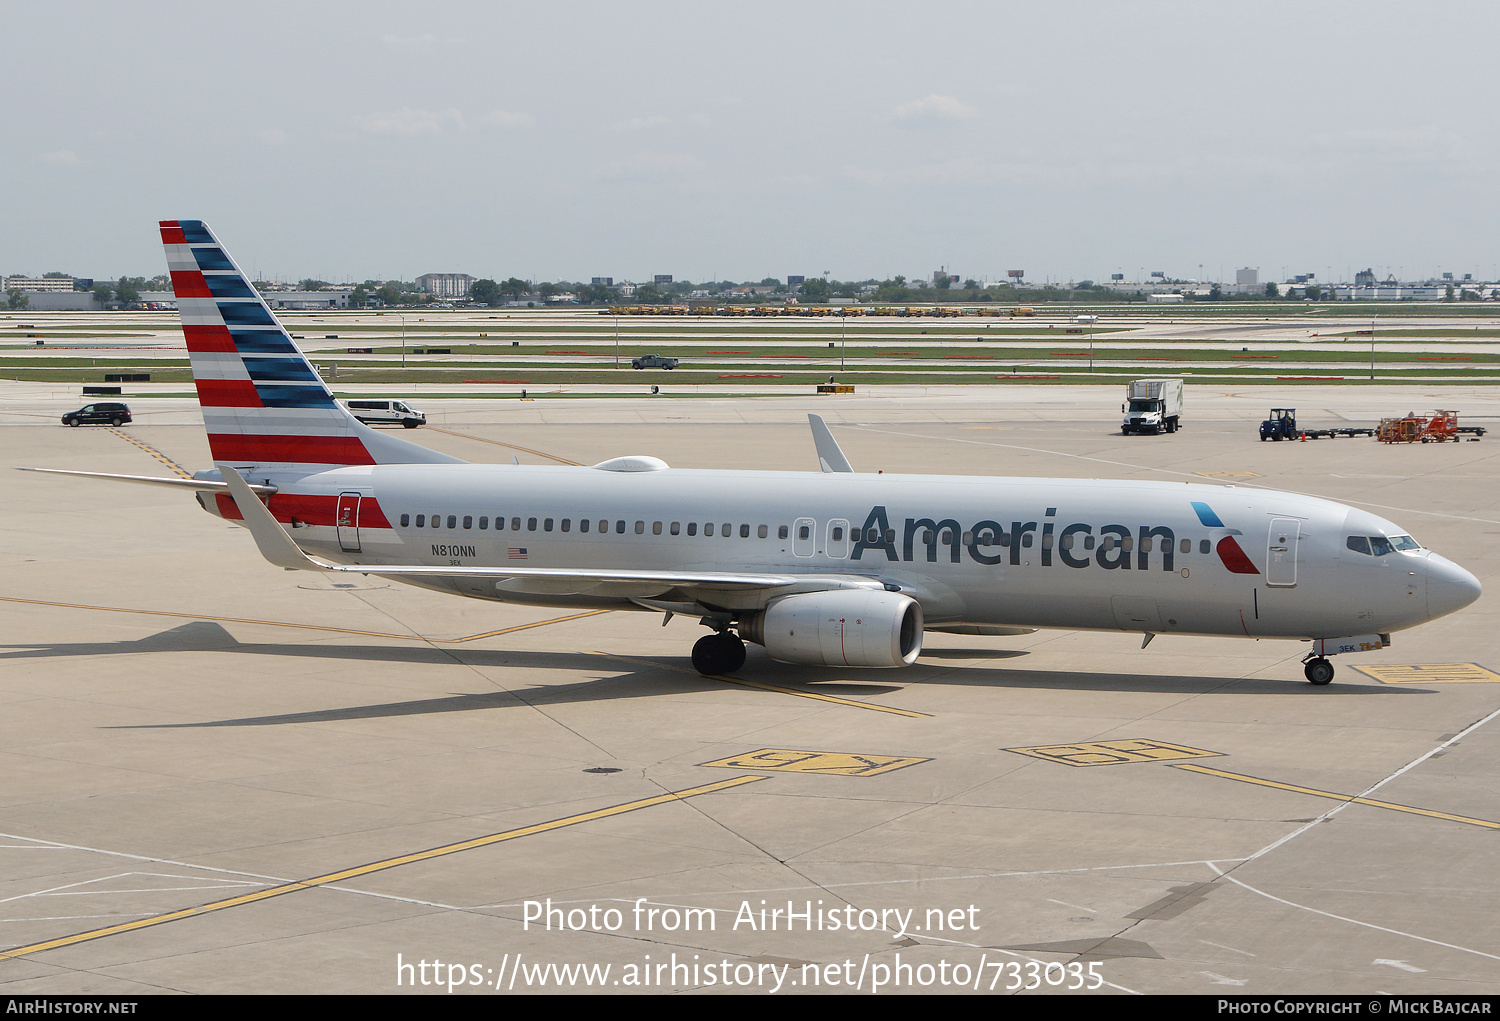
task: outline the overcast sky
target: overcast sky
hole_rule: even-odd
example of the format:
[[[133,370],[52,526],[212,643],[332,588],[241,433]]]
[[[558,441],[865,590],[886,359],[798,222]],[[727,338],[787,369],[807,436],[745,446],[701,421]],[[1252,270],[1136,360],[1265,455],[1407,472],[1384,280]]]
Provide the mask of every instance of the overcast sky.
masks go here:
[[[356,280],[458,271],[486,277],[743,279],[828,272],[841,279],[927,276],[940,266],[976,279],[1024,268],[1029,279],[1137,278],[1142,271],[1231,280],[1237,266],[1259,267],[1262,281],[1304,271],[1339,280],[1366,266],[1410,278],[1447,271],[1499,277],[1495,176],[1500,163],[1500,19],[1492,4],[1105,2],[888,4],[562,3],[90,2],[6,5],[0,66],[0,272],[111,277],[164,271],[154,223],[163,218],[205,219],[246,269],[270,278]]]

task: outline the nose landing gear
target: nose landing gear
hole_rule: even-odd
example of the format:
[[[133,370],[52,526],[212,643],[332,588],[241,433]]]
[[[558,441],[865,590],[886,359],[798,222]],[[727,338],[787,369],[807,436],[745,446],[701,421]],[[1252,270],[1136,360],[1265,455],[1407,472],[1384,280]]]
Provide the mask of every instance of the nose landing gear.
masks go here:
[[[1334,674],[1334,666],[1327,658],[1310,655],[1304,662],[1304,674],[1308,681],[1314,685],[1327,685],[1332,681]]]

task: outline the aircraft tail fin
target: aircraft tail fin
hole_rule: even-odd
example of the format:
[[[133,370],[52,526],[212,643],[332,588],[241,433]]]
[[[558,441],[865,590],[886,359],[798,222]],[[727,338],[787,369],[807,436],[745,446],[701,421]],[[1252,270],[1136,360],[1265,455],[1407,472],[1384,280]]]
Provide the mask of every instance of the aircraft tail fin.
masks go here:
[[[452,463],[460,460],[378,432],[355,420],[335,399],[312,366],[247,278],[202,220],[166,220],[159,223],[213,460],[242,467],[319,471],[334,466],[386,463]]]

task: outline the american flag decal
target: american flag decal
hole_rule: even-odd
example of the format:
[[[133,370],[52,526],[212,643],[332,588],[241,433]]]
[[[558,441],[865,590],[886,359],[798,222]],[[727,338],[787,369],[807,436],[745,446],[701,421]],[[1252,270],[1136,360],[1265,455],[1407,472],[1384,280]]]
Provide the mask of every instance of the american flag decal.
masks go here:
[[[527,549],[523,547],[508,547],[508,560],[523,560],[527,559]]]

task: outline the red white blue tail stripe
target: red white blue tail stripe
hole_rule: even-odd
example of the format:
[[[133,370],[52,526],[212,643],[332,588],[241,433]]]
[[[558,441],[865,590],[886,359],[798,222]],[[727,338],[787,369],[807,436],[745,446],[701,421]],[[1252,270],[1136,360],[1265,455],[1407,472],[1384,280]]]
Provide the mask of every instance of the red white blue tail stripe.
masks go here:
[[[238,466],[299,466],[315,471],[327,466],[446,461],[457,460],[366,428],[343,409],[244,274],[201,220],[170,220],[159,223],[213,460]]]

